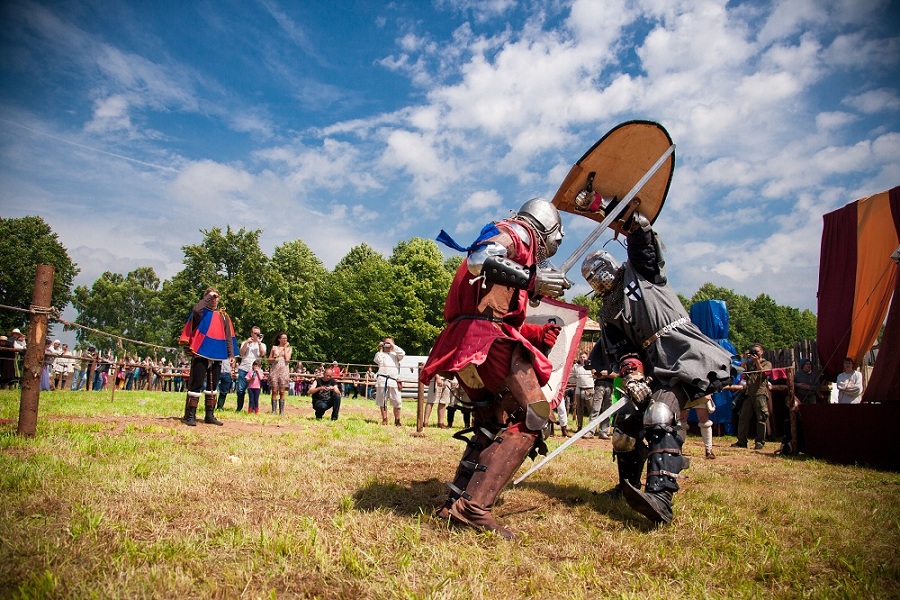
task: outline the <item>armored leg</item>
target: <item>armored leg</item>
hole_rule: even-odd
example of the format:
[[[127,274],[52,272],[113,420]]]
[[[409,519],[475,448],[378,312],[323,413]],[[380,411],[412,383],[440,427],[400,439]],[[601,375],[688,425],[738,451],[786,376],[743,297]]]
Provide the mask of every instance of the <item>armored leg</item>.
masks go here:
[[[479,409],[475,422],[501,422],[505,419],[510,425],[505,431],[501,431],[478,456],[478,462],[483,468],[475,469],[464,491],[449,509],[450,517],[457,522],[477,528],[496,532],[509,540],[513,533],[497,523],[492,513],[492,508],[500,492],[535,446],[540,432],[549,420],[550,409],[541,389],[528,356],[520,345],[513,350],[509,375],[502,381],[497,402],[490,407]]]
[[[484,470],[476,470],[471,477],[464,493],[449,509],[450,517],[459,522],[479,529],[495,531],[507,539],[514,537],[511,531],[499,525],[492,514],[492,507],[503,487],[507,484],[533,447],[538,434],[525,431],[506,429],[488,448],[481,452],[479,461]]]
[[[484,465],[478,463],[481,452],[489,446],[494,440],[499,431],[497,427],[489,428],[486,423],[481,426],[476,426],[474,430],[464,429],[456,433],[453,437],[466,442],[466,448],[458,466],[453,481],[447,484],[449,491],[447,500],[437,513],[438,518],[448,518],[450,508],[456,500],[463,496],[471,478],[475,471],[485,469]],[[474,435],[470,438],[466,438],[465,434],[473,430]]]
[[[645,489],[643,492],[626,481],[625,494],[626,500],[631,507],[653,521],[659,523],[669,523],[673,517],[672,508],[672,494],[680,489],[676,481],[683,466],[681,451],[683,440],[677,433],[676,413],[671,406],[674,402],[675,410],[679,410],[677,399],[671,391],[662,390],[655,393],[653,399],[644,413],[643,422],[645,430],[645,438],[649,451]]]
[[[604,492],[603,495],[613,498],[617,498],[623,495],[627,481],[639,488],[641,484],[641,476],[647,457],[647,446],[639,439],[642,426],[642,415],[630,402],[622,408],[617,415],[616,422],[612,437],[613,457],[617,464],[619,480],[616,486]]]

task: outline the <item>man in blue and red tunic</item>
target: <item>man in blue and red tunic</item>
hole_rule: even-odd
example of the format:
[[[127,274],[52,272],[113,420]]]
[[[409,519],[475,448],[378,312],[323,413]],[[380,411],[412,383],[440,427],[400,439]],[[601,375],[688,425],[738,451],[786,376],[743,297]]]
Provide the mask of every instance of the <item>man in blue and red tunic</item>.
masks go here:
[[[217,425],[224,424],[215,417],[217,389],[223,359],[227,360],[230,367],[234,367],[234,358],[238,350],[237,341],[234,335],[234,328],[229,316],[219,309],[219,292],[214,288],[210,287],[205,290],[201,299],[193,308],[182,331],[179,342],[191,357],[190,372],[184,418],[184,422],[190,426],[196,426],[196,413],[201,395],[205,395],[205,423]]]
[[[456,378],[472,402],[474,418],[473,437],[469,439],[455,476],[446,504],[438,511],[438,516],[480,529],[494,531],[509,539],[513,533],[498,524],[490,511],[501,490],[540,440],[540,432],[548,422],[550,407],[541,389],[549,379],[553,367],[546,355],[554,344],[560,329],[556,324],[537,325],[524,323],[529,299],[539,296],[558,297],[571,286],[564,275],[545,262],[557,249],[564,235],[558,211],[550,202],[536,197],[526,202],[514,217],[487,225],[477,240],[468,248],[461,248],[443,232],[437,239],[469,254],[458,270],[448,293],[444,313],[447,326],[437,338],[428,360],[419,376],[425,385],[437,374]]]

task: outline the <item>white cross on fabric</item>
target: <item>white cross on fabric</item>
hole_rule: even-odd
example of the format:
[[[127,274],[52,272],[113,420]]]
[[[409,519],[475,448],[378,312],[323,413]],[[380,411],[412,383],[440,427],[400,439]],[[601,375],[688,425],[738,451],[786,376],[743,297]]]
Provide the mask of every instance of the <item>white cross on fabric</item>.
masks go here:
[[[640,301],[642,297],[641,289],[636,281],[632,281],[627,283],[625,287],[625,294],[627,298],[631,301]]]

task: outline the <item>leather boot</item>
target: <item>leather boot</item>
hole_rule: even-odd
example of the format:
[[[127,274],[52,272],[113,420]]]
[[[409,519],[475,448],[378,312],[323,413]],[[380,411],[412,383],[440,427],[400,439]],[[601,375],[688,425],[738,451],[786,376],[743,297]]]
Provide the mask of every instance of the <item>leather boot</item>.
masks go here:
[[[626,480],[624,490],[625,499],[629,506],[649,519],[653,522],[667,524],[673,519],[672,506],[672,492],[668,490],[663,490],[656,492],[642,492]]]
[[[445,504],[436,511],[435,516],[441,519],[446,519],[450,517],[449,509],[453,504],[465,491],[474,472],[484,468],[478,463],[481,452],[492,443],[492,437],[483,429],[476,427],[472,438],[467,440],[467,445],[456,471],[453,481],[447,484],[449,491]],[[465,435],[468,431],[462,430],[453,436],[461,440],[466,440]]]
[[[208,401],[205,407],[205,414],[204,423],[222,426],[224,423],[215,418],[215,404]]]
[[[641,475],[643,471],[646,459],[646,448],[639,446],[632,450],[627,452],[614,451],[613,455],[617,465],[619,478],[619,483],[612,488],[601,494],[612,499],[617,499],[623,496],[627,481],[637,488],[641,487]]]
[[[184,422],[189,426],[196,426],[196,417],[197,407],[199,403],[199,393],[189,392],[187,394],[185,413]]]
[[[511,531],[499,525],[492,514],[491,509],[500,492],[525,459],[535,442],[538,434],[521,431],[511,431],[501,432],[502,441],[496,441],[481,453],[479,460],[484,469],[475,471],[466,487],[465,494],[452,505],[449,510],[450,517],[455,521],[478,529],[495,532],[510,540],[514,536]]]
[[[571,434],[568,430],[566,426],[561,426],[561,433],[563,437],[570,438]]]

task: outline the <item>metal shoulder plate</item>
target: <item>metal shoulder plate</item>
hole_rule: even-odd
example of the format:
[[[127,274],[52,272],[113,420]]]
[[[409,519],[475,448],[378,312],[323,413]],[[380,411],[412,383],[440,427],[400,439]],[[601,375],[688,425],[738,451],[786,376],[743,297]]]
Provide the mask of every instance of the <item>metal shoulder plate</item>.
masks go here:
[[[466,260],[469,272],[476,277],[482,274],[485,261],[492,256],[505,256],[508,252],[504,246],[494,241],[480,245],[470,253]]]
[[[499,256],[489,256],[484,260],[482,272],[486,281],[503,285],[519,289],[528,289],[531,279],[532,274],[530,270],[522,265],[505,257]]]
[[[509,226],[516,234],[522,240],[526,247],[530,247],[531,243],[531,236],[527,228],[523,224],[513,221],[508,222]]]

